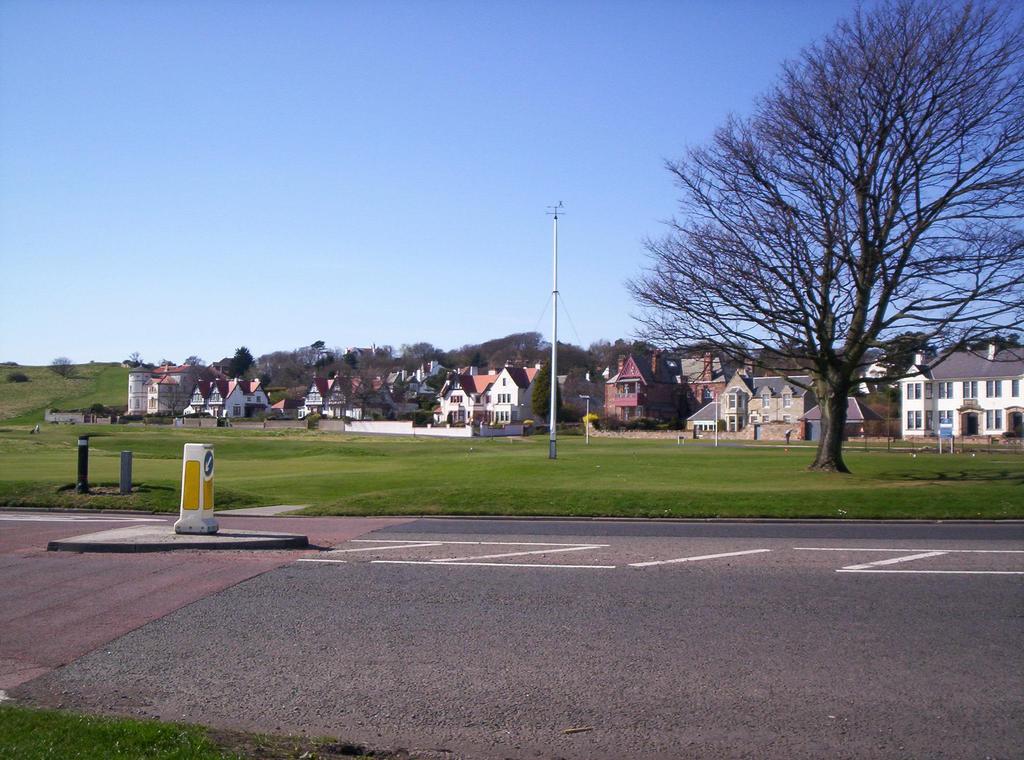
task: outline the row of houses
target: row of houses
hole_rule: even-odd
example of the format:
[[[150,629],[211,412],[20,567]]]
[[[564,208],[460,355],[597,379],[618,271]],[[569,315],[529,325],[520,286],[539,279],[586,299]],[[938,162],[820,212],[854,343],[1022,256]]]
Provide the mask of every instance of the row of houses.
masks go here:
[[[495,372],[470,366],[450,371],[433,362],[411,372],[400,370],[372,379],[342,376],[312,379],[303,398],[272,403],[258,380],[229,379],[217,368],[203,368],[204,378],[196,379],[197,369],[184,364],[130,372],[128,414],[183,414],[217,417],[248,417],[268,413],[304,418],[313,413],[330,418],[392,418],[423,407],[425,398],[433,401],[433,422],[441,424],[518,423],[534,417],[531,402],[539,367],[506,366]],[[694,431],[722,430],[755,438],[778,436],[780,430],[813,441],[821,428],[810,376],[755,377],[750,367],[729,367],[710,353],[688,358],[655,351],[643,355],[631,354],[620,357],[615,372],[604,370],[603,417],[626,421],[641,418],[684,421]],[[910,375],[899,382],[901,431],[904,438],[937,435],[941,429],[957,436],[1024,434],[1024,349],[997,350],[993,345],[985,351],[960,351],[937,357],[916,356]],[[849,433],[863,432],[864,422],[881,417],[853,398],[848,409]],[[427,380],[447,373],[439,393]]]

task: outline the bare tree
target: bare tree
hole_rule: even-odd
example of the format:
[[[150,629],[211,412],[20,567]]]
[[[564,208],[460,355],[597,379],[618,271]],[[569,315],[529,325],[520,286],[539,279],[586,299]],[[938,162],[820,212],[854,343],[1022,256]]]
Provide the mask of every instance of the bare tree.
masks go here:
[[[50,365],[50,369],[56,374],[64,378],[69,378],[74,371],[74,366],[69,358],[62,356],[53,359]]]
[[[748,119],[730,118],[707,147],[690,150],[684,159],[666,164],[681,190],[681,213],[664,239],[649,241],[650,268],[631,285],[646,335],[672,345],[703,339],[736,360],[760,356],[783,357],[809,375],[822,409],[822,434],[812,469],[847,472],[840,449],[848,396],[868,351],[905,332],[919,333],[925,343],[956,349],[1019,322],[1024,312],[1024,246],[1021,226],[1024,167],[1024,74],[1021,26],[1012,12],[995,7],[895,0],[841,22],[828,37],[783,66],[781,78]]]

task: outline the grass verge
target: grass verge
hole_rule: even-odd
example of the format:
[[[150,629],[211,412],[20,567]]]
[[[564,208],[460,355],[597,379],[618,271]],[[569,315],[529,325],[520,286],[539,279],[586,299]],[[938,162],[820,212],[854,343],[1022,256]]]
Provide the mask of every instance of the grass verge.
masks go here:
[[[270,735],[212,729],[198,726],[137,719],[93,716],[55,710],[36,709],[15,705],[0,705],[0,760],[167,760],[349,760],[372,757],[381,760],[407,759],[411,756],[405,751],[374,751],[360,745],[329,738]]]
[[[813,457],[813,448],[681,445],[671,440],[596,439],[587,447],[580,437],[560,440],[558,460],[548,460],[546,438],[451,441],[419,438],[364,437],[304,431],[188,430],[114,426],[46,426],[40,434],[29,434],[29,427],[0,426],[0,505],[29,507],[122,508],[174,512],[178,506],[182,444],[197,440],[213,444],[216,452],[216,502],[218,509],[275,504],[308,504],[307,515],[547,515],[556,516],[999,519],[1024,517],[1024,456],[1009,449],[954,455],[895,453],[852,446],[846,455],[853,475],[816,474],[805,469]],[[90,482],[105,487],[90,496],[77,495],[70,487],[75,479],[78,434],[90,433]],[[120,451],[133,451],[135,488],[129,497],[116,495]]]

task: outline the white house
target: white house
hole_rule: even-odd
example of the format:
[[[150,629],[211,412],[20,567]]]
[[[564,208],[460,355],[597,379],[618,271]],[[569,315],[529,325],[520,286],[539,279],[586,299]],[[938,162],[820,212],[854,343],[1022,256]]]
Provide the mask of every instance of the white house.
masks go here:
[[[923,355],[917,354],[911,375],[900,381],[902,435],[906,438],[937,435],[941,424],[951,424],[954,436],[999,435],[1006,433],[1024,435],[1024,348],[998,350],[993,344],[985,351],[959,351],[926,361]]]
[[[495,423],[512,423],[521,422],[532,416],[531,402],[535,378],[539,371],[537,367],[528,368],[505,366],[495,377],[490,387],[487,411],[488,421]]]
[[[222,380],[199,381],[194,384],[189,399],[190,403],[184,410],[185,415],[201,415],[228,418],[246,418],[268,411],[271,407],[270,401],[259,380]]]
[[[439,422],[456,423],[471,423],[488,421],[488,406],[490,402],[490,390],[498,374],[479,374],[478,368],[470,367],[462,371],[452,372],[439,393],[439,404],[434,413],[435,420]]]

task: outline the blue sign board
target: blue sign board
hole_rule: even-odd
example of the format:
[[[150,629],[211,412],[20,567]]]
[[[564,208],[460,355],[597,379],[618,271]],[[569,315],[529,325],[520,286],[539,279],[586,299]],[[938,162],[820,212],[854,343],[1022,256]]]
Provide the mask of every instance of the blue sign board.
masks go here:
[[[941,423],[939,426],[939,438],[953,438],[953,427],[952,423]]]

